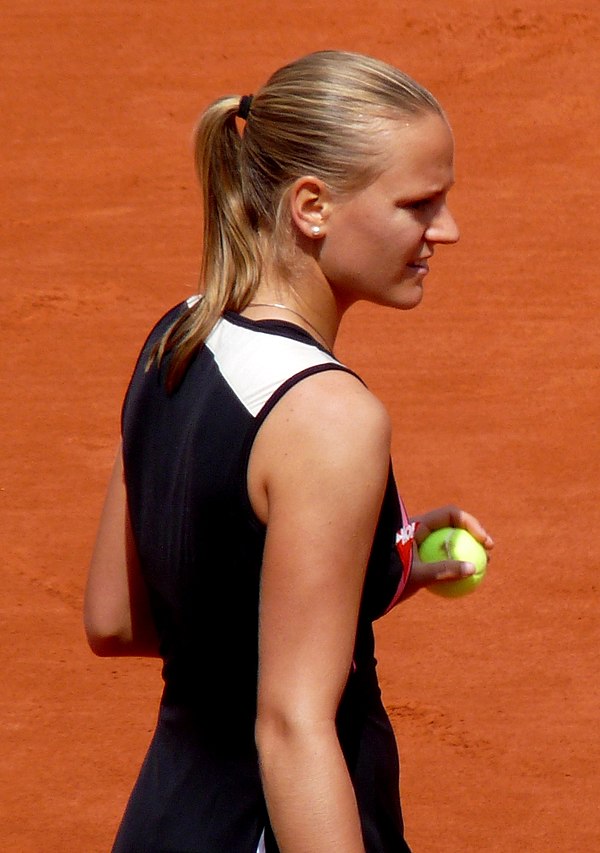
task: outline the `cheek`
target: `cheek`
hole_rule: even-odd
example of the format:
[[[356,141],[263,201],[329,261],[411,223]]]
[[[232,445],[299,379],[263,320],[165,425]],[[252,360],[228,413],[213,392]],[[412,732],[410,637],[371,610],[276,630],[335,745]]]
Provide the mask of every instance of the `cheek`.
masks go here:
[[[425,229],[421,223],[417,222],[411,217],[406,217],[399,223],[390,235],[390,240],[396,247],[396,251],[408,260],[413,260],[415,256],[419,251],[425,240]]]
[[[363,264],[367,261],[370,248],[373,244],[374,234],[369,222],[361,218],[353,218],[349,216],[337,221],[329,231],[323,244],[321,255],[321,265],[325,274],[329,277],[338,277]]]
[[[396,207],[374,210],[365,225],[364,234],[373,250],[381,256],[398,259],[404,256],[411,257],[424,238],[425,229],[422,223],[408,210]],[[361,238],[357,235],[357,243]]]
[[[424,241],[424,228],[409,211],[396,208],[390,209],[381,204],[364,205],[348,208],[332,222],[326,238],[322,245],[320,264],[323,273],[331,283],[367,286],[381,282],[389,277],[395,278],[403,273],[404,265],[415,257]]]

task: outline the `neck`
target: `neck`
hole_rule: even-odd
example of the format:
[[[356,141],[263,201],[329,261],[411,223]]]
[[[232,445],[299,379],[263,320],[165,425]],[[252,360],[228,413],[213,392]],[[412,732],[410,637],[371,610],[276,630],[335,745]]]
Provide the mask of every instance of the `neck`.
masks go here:
[[[276,309],[277,311],[286,312],[293,315],[302,321],[305,328],[309,331],[324,345],[327,350],[331,352],[333,341],[330,342],[308,318],[294,308],[279,302],[262,302],[254,301],[248,304],[247,309]]]
[[[255,313],[251,315],[257,318],[257,312],[262,311],[261,318],[271,317],[273,312],[287,313],[289,321],[293,317],[322,344],[331,351],[334,345],[343,312],[340,308],[329,284],[315,259],[299,250],[282,265],[274,256],[268,243],[263,250],[263,261],[261,281],[248,308]]]

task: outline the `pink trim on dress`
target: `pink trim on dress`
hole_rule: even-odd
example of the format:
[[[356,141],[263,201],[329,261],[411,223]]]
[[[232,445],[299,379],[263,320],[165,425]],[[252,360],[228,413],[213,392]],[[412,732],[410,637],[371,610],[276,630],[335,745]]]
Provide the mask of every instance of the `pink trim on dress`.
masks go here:
[[[402,527],[396,534],[396,549],[402,565],[402,574],[396,591],[384,614],[387,613],[397,605],[400,599],[408,581],[412,567],[413,557],[414,536],[419,522],[411,522],[401,497],[398,495],[400,506],[402,523]]]

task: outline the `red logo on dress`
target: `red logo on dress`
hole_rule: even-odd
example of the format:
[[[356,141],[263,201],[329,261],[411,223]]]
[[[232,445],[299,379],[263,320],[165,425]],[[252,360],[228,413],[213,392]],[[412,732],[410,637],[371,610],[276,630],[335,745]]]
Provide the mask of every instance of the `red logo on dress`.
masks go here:
[[[401,516],[403,526],[396,534],[395,541],[395,545],[402,567],[402,571],[396,592],[386,611],[387,614],[400,600],[403,591],[408,581],[413,561],[413,546],[415,533],[419,525],[418,521],[410,522],[405,506],[400,496],[399,497]]]
[[[404,567],[410,566],[412,559],[414,537],[417,528],[418,522],[409,522],[402,527],[396,534],[396,547],[402,563]]]

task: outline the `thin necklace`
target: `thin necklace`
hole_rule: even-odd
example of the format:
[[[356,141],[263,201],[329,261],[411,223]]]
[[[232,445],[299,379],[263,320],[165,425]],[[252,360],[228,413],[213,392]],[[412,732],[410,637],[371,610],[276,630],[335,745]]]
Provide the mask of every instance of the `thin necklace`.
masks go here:
[[[295,315],[305,323],[316,334],[320,341],[326,348],[328,352],[332,351],[322,334],[315,327],[315,326],[296,310],[284,305],[280,303],[258,303],[252,302],[247,305],[248,308],[253,307],[269,307],[284,310]]]

